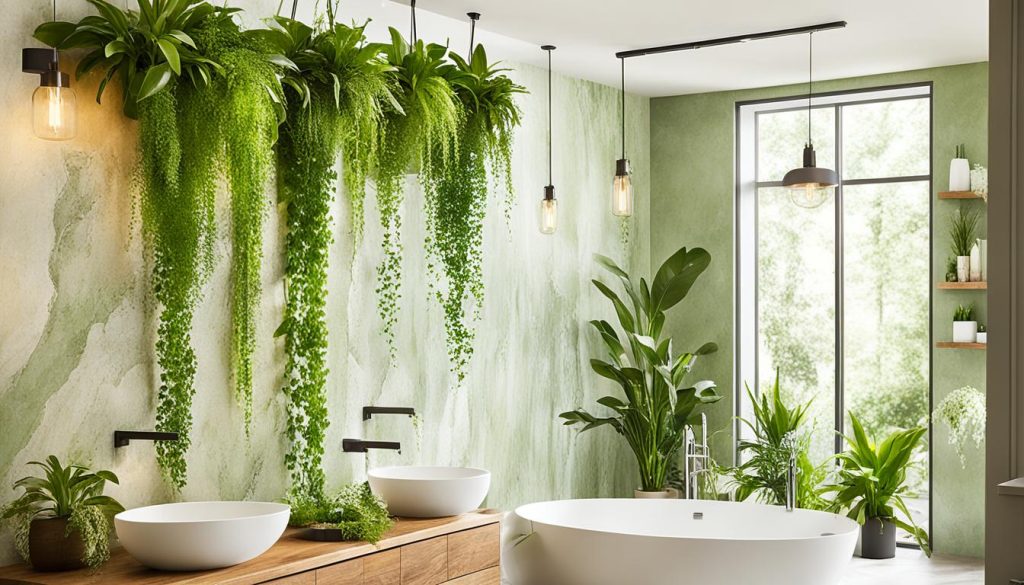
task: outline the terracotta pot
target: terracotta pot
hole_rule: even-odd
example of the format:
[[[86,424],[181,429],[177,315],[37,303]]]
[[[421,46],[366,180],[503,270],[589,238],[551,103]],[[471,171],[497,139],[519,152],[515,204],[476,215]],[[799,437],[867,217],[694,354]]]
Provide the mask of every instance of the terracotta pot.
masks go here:
[[[634,498],[639,499],[679,499],[679,491],[676,489],[671,487],[664,490],[655,492],[645,491],[638,489],[634,490]]]
[[[68,521],[64,518],[38,518],[31,521],[29,536],[29,551],[30,561],[34,569],[40,571],[63,571],[79,569],[84,566],[81,559],[84,553],[84,545],[79,533],[75,530],[66,536]]]
[[[869,559],[888,559],[895,557],[896,541],[896,528],[892,521],[878,518],[867,518],[861,529],[861,557]]]

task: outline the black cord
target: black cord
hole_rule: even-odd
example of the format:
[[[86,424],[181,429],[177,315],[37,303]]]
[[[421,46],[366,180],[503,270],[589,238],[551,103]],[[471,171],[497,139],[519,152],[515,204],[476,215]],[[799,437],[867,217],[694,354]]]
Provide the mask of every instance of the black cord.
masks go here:
[[[620,58],[621,66],[621,117],[622,139],[622,158],[626,159],[626,139],[625,130],[626,126],[625,121],[625,103],[626,99],[625,94],[625,58]]]
[[[808,146],[812,145],[812,94],[813,72],[813,31],[809,33],[809,71],[808,94]]]
[[[472,65],[473,57],[475,42],[475,29],[476,19],[470,14],[471,22],[471,33],[469,51],[469,57],[468,61],[470,65]]]
[[[416,0],[411,0],[410,4],[411,10],[411,36],[410,34],[411,41],[410,52],[412,49],[412,45],[415,45],[417,41],[417,34],[416,11]]]
[[[551,62],[552,56],[551,49],[547,49],[548,57],[548,135],[549,181],[549,185],[553,185],[552,176],[552,91],[552,77]]]
[[[293,0],[293,4],[291,12],[291,19],[295,21],[297,10],[298,0]]]

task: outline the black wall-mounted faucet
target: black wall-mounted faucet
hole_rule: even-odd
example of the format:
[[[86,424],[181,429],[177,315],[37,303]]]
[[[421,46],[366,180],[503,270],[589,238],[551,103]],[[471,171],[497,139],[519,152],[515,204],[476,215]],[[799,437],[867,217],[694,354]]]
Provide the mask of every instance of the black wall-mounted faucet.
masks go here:
[[[116,430],[114,433],[114,444],[115,448],[128,446],[131,440],[173,441],[176,441],[180,438],[177,432],[130,431]]]
[[[365,453],[370,449],[395,450],[401,450],[401,446],[399,442],[381,441],[366,441],[358,439],[343,439],[343,451],[351,453]]]
[[[368,406],[363,406],[363,420],[366,421],[371,419],[373,415],[388,414],[393,414],[415,416],[415,409],[410,407],[390,407]]]

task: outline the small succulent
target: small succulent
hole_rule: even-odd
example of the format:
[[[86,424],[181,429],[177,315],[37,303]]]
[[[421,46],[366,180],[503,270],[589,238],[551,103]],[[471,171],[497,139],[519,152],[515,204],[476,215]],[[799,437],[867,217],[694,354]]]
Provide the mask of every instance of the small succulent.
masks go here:
[[[971,321],[974,313],[974,304],[972,303],[967,306],[959,305],[955,310],[953,320],[958,322],[963,321]]]

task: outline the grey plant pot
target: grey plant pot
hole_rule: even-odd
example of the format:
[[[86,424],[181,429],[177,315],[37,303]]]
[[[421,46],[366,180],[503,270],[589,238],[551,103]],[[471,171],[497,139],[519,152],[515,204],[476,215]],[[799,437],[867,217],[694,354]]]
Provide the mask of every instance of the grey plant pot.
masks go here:
[[[891,521],[877,518],[868,518],[861,530],[861,557],[869,559],[888,559],[895,557],[896,541],[896,527]]]

